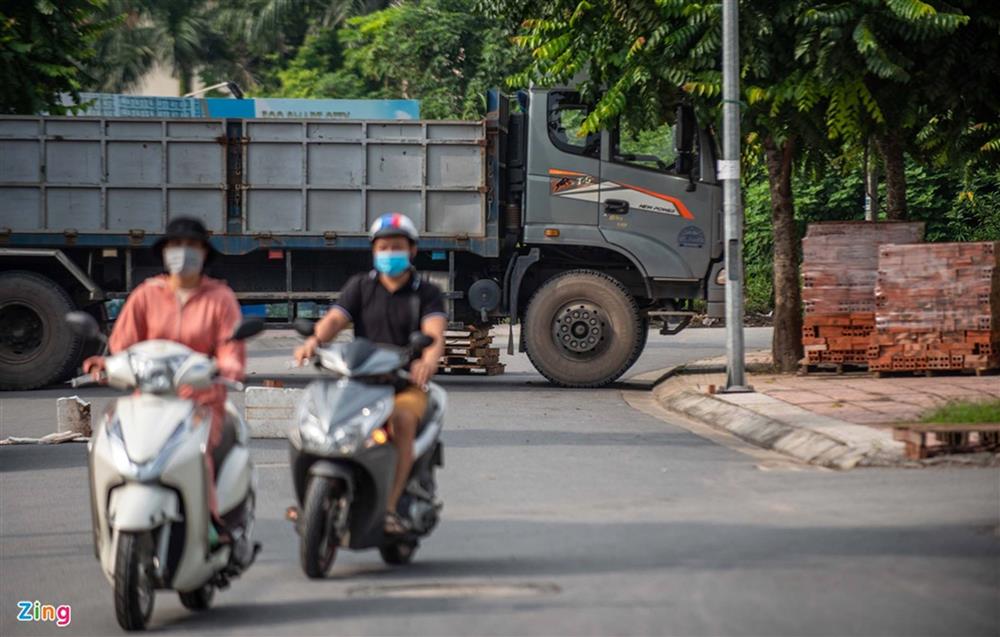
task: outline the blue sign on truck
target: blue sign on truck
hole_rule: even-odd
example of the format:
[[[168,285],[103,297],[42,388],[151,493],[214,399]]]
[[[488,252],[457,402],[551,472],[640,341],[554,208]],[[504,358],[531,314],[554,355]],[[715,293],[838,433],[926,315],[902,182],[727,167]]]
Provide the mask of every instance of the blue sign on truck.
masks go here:
[[[82,116],[111,117],[217,118],[265,118],[399,120],[419,119],[419,100],[390,99],[382,100],[350,99],[252,98],[241,99],[221,98],[160,97],[101,93],[81,93],[82,106],[76,114]],[[63,105],[71,106],[75,103],[69,95],[63,95]]]

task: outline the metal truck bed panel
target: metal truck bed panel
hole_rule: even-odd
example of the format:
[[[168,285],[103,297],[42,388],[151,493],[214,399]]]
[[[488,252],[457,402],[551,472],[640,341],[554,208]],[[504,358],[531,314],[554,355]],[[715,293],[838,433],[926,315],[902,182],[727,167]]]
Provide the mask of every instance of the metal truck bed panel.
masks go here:
[[[0,118],[0,226],[14,232],[100,234],[128,233],[137,230],[156,235],[172,216],[198,216],[214,233],[233,235],[363,236],[374,217],[386,211],[399,211],[410,216],[428,237],[473,239],[487,236],[485,130],[483,123],[427,121],[381,121],[61,118],[12,116]],[[240,147],[236,162],[229,151],[235,143]],[[232,191],[239,206],[234,220]]]

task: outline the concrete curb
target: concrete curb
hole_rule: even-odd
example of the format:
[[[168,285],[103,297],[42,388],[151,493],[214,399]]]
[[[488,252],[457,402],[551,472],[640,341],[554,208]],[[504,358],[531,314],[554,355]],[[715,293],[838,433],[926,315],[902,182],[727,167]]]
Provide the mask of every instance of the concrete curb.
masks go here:
[[[664,370],[664,379],[654,387],[654,398],[663,406],[714,428],[723,430],[760,447],[780,452],[804,462],[844,471],[859,466],[895,466],[907,464],[902,452],[902,445],[892,440],[886,432],[820,415],[761,393],[725,394],[710,394],[690,388],[671,387],[671,379],[681,375],[696,373],[716,373],[715,367],[696,364]]]
[[[301,400],[304,390],[300,388],[282,388],[260,387],[247,387],[244,393],[244,416],[252,438],[263,438],[276,439],[285,438],[294,418],[297,404]]]

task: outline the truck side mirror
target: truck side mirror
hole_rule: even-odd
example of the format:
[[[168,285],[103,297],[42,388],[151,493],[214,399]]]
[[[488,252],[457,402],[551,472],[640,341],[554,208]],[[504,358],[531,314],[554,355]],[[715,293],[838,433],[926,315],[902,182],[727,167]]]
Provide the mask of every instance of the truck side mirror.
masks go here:
[[[677,155],[677,169],[679,174],[690,174],[693,169],[694,138],[697,124],[693,108],[688,105],[682,105],[677,108],[674,136]]]

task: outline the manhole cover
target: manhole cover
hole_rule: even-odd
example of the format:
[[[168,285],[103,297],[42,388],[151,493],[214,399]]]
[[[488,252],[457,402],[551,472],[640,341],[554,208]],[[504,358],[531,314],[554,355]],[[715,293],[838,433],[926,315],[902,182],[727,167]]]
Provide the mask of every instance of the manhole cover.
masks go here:
[[[394,585],[355,587],[347,591],[348,596],[353,597],[425,598],[450,597],[478,597],[482,598],[495,597],[500,598],[547,595],[559,593],[560,589],[557,585],[549,583],[514,583],[506,584],[484,583],[463,583],[445,584],[430,583],[426,584]]]

